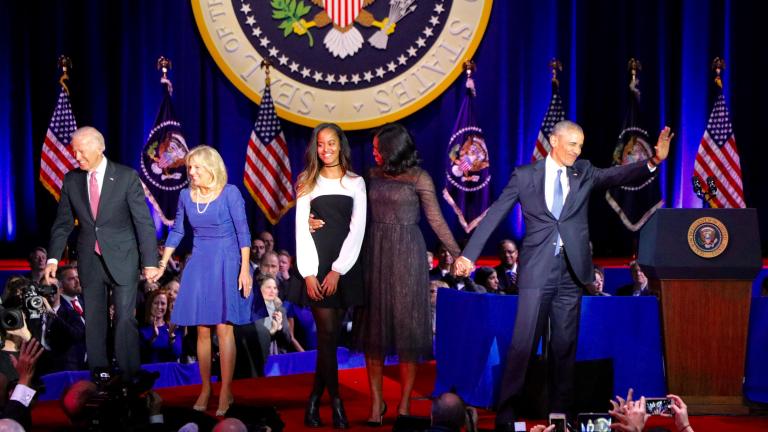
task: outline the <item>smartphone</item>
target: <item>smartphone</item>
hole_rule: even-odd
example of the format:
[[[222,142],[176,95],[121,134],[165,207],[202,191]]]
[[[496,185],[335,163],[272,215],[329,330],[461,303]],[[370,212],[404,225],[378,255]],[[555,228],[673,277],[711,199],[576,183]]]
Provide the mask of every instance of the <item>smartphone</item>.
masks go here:
[[[554,424],[555,426],[554,432],[568,432],[566,424],[566,418],[565,414],[561,413],[549,413],[549,424],[552,425]]]
[[[646,398],[646,412],[650,415],[654,415],[671,414],[671,400],[668,398]]]
[[[612,419],[609,413],[580,413],[577,418],[578,428],[578,432],[610,432]]]

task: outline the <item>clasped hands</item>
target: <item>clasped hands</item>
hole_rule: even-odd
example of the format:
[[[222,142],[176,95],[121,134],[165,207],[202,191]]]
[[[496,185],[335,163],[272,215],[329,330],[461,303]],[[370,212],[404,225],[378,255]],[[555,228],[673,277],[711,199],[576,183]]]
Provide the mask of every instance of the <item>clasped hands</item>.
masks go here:
[[[455,276],[462,277],[468,277],[474,269],[474,265],[472,261],[462,255],[456,259],[452,265],[451,269],[451,273]]]
[[[305,277],[305,281],[308,295],[313,301],[320,301],[325,297],[333,295],[336,291],[338,282],[341,274],[333,270],[326,275],[321,285],[316,276],[309,276]]]

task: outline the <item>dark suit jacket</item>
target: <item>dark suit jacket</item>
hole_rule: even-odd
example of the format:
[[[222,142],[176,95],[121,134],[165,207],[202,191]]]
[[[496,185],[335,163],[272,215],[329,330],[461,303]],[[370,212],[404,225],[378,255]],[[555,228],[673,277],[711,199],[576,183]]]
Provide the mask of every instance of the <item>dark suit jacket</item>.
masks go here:
[[[504,264],[500,264],[494,268],[496,272],[500,284],[499,289],[507,294],[518,294],[518,289],[517,282],[513,283],[509,277],[506,272],[506,268]],[[519,269],[519,265],[516,270],[517,272]]]
[[[430,280],[439,280],[444,282],[449,285],[450,288],[454,289],[458,289],[458,283],[464,283],[463,291],[469,292],[484,293],[487,291],[484,287],[477,284],[469,277],[461,277],[453,276],[450,272],[443,275],[441,270],[438,266],[429,271]]]
[[[595,188],[606,188],[636,181],[652,175],[645,160],[633,164],[602,169],[594,167],[588,160],[577,160],[566,172],[570,187],[559,220],[547,209],[544,190],[545,174],[545,159],[515,169],[507,185],[500,196],[489,209],[485,217],[476,229],[462,253],[467,258],[475,262],[491,233],[516,203],[520,203],[526,227],[526,231],[520,252],[518,282],[520,289],[536,288],[547,281],[543,278],[555,265],[555,244],[559,230],[569,261],[580,284],[586,284],[594,281],[593,266],[589,250],[588,205],[591,191]]]
[[[66,299],[62,298],[61,303],[55,317],[47,325],[46,341],[51,348],[50,357],[51,361],[50,366],[53,371],[61,371],[82,370],[86,367],[85,358],[86,349],[85,340],[85,325],[80,316]]]
[[[100,196],[100,200],[96,221],[91,213],[87,187],[87,172],[80,169],[72,170],[65,175],[56,217],[51,232],[51,237],[48,253],[50,258],[61,259],[67,239],[74,227],[75,217],[79,220],[80,230],[77,242],[79,263],[84,269],[96,265],[96,254],[84,252],[94,251],[95,241],[98,240],[102,256],[110,273],[116,282],[121,285],[128,285],[138,279],[138,267],[157,266],[158,261],[155,228],[146,204],[142,186],[137,173],[132,169],[108,160]]]

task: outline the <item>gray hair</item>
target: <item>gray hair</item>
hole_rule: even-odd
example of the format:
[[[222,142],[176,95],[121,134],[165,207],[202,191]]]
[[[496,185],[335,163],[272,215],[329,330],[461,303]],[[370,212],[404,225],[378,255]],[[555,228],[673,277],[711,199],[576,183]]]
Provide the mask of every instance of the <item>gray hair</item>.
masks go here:
[[[552,130],[551,135],[556,135],[562,133],[566,131],[576,131],[583,135],[584,135],[582,127],[576,123],[572,121],[568,120],[562,120],[554,125]]]
[[[89,126],[85,126],[77,129],[73,134],[70,141],[74,142],[76,139],[86,141],[90,141],[98,145],[100,150],[105,150],[105,140],[103,136],[96,128]]]
[[[17,422],[14,420],[9,418],[0,419],[0,432],[24,432],[25,429]]]

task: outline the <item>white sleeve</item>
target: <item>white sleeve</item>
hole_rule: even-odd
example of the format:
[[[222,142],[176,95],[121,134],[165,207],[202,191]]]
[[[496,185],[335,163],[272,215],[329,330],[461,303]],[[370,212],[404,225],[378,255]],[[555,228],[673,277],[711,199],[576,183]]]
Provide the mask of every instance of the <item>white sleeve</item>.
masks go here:
[[[297,268],[302,277],[317,276],[319,261],[315,244],[309,229],[309,225],[310,203],[311,199],[309,194],[305,194],[296,200],[296,258]]]
[[[338,257],[331,266],[333,270],[343,275],[351,269],[357,261],[359,256],[364,237],[367,214],[367,201],[365,183],[362,177],[357,177],[354,181],[353,209],[350,224],[350,230],[343,244]]]
[[[23,384],[17,384],[15,387],[9,400],[14,400],[19,402],[28,408],[33,398],[36,393],[36,391],[27,386]]]

